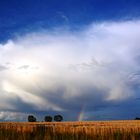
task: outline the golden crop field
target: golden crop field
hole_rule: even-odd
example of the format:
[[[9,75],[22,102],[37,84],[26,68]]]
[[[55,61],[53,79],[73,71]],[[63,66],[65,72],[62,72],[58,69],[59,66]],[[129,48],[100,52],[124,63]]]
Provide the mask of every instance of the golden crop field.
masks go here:
[[[0,123],[0,140],[140,140],[140,121],[136,120],[130,120],[126,121],[105,121],[79,122],[51,122],[45,123],[47,122],[43,122],[27,123],[29,122],[24,123],[12,122],[10,123],[6,122]]]

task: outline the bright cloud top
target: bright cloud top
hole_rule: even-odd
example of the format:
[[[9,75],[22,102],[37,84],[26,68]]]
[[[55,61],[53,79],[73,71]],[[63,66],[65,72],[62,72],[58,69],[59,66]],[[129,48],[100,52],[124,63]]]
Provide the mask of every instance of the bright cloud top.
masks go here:
[[[52,31],[43,31],[35,33],[30,33],[24,36],[20,36],[15,40],[10,40],[5,44],[0,44],[0,103],[1,101],[0,109],[4,111],[27,113],[34,111],[53,111],[62,112],[64,115],[69,113],[69,118],[67,115],[67,118],[75,119],[82,106],[84,106],[85,116],[82,117],[86,119],[92,118],[91,112],[93,112],[101,107],[108,107],[117,102],[121,103],[128,100],[138,98],[138,93],[134,87],[138,89],[140,69],[139,63],[140,57],[139,51],[140,49],[140,42],[139,38],[140,34],[140,21],[126,21],[122,22],[108,22],[92,24],[76,32],[65,29],[56,29]]]

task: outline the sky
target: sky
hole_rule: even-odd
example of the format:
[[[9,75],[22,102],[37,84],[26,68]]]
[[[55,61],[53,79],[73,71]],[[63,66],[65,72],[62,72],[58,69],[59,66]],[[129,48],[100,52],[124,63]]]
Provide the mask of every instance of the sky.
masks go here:
[[[21,0],[1,0],[0,3],[0,121],[27,121],[27,116],[31,114],[37,117],[39,121],[44,120],[44,115],[52,115],[61,114],[65,121],[104,120],[110,120],[133,119],[140,116],[139,108],[140,104],[140,45],[140,0],[78,0]]]

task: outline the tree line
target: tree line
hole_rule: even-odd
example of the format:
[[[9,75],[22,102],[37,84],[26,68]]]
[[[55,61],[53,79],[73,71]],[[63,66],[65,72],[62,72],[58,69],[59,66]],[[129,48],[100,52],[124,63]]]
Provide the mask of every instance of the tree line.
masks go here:
[[[54,117],[50,116],[45,116],[44,119],[45,122],[52,122],[54,119],[54,121],[59,122],[63,121],[63,116],[59,115],[55,115]],[[35,118],[33,115],[29,115],[28,118],[28,122],[37,122],[36,116]]]

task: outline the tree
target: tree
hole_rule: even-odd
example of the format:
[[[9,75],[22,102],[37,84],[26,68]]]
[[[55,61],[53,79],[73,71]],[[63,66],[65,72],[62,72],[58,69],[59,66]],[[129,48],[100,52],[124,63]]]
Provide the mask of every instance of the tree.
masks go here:
[[[44,118],[45,122],[52,122],[52,117],[50,116],[45,116]]]
[[[36,122],[36,118],[32,115],[29,115],[28,118],[28,122]]]
[[[140,120],[140,118],[138,117],[136,117],[135,120]]]
[[[61,122],[63,119],[64,118],[60,115],[55,115],[54,117],[54,121]]]

